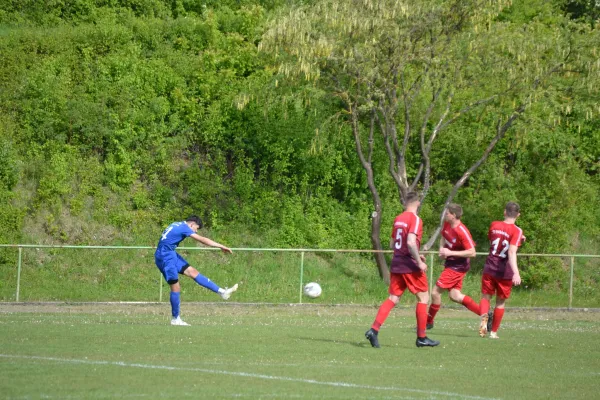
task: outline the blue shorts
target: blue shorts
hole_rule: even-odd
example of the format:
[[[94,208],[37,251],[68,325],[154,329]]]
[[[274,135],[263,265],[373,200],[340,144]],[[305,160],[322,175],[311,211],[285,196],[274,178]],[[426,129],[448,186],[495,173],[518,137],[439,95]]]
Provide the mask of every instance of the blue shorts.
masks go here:
[[[173,252],[164,253],[160,254],[155,254],[155,261],[156,265],[161,272],[167,282],[172,281],[178,281],[178,274],[183,274],[183,271],[190,265],[187,261],[177,253],[173,251]]]

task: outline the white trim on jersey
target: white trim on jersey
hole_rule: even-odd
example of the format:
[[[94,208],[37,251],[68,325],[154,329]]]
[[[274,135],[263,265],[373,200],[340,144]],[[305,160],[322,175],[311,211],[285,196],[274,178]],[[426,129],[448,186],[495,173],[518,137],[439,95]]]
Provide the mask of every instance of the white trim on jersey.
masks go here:
[[[459,225],[459,227],[463,232],[468,239],[469,243],[471,244],[472,248],[475,248],[475,244],[472,240],[472,238],[468,231],[465,227],[464,225]]]
[[[519,232],[517,240],[517,246],[519,247],[521,243],[521,239],[523,235],[523,232],[521,228],[515,225],[514,225],[518,230]]]
[[[410,232],[412,233],[416,235],[417,235],[420,222],[420,218],[415,213],[416,221],[415,228],[414,232]]]

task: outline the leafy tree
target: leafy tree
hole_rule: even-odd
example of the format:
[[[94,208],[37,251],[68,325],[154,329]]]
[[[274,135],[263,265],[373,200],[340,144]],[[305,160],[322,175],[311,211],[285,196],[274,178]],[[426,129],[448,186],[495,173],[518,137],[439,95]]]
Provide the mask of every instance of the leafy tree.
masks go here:
[[[438,138],[468,113],[485,113],[489,128],[471,138],[480,156],[463,172],[448,194],[446,204],[450,203],[458,190],[487,158],[496,145],[540,94],[552,74],[562,69],[571,52],[568,32],[560,26],[534,22],[525,25],[497,22],[497,17],[510,2],[455,1],[451,2],[423,1],[408,4],[396,1],[348,1],[329,0],[306,6],[295,7],[287,14],[278,17],[264,36],[261,47],[280,56],[280,72],[291,78],[299,77],[314,82],[327,94],[338,99],[340,118],[351,127],[358,157],[364,169],[373,201],[373,212],[371,241],[374,249],[381,250],[380,233],[382,202],[374,179],[373,158],[376,144],[383,145],[388,156],[389,172],[395,181],[400,199],[409,191],[419,188],[424,199],[431,187],[432,150]],[[387,280],[389,271],[381,253],[375,255],[380,275]],[[431,246],[439,229],[425,246]]]
[[[593,29],[600,18],[600,2],[597,0],[562,0],[560,3],[561,7],[571,18],[588,22]]]

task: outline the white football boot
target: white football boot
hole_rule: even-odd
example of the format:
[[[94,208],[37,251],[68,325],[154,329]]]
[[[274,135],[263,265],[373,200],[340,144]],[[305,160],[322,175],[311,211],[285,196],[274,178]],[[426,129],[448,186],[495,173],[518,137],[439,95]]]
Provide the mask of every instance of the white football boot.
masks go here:
[[[492,339],[499,339],[498,335],[497,334],[497,333],[492,331],[491,333],[490,331],[489,338]]]
[[[228,300],[233,292],[235,292],[238,288],[238,284],[236,284],[230,288],[226,288],[221,292],[219,294],[223,300]]]
[[[177,318],[172,318],[171,323],[171,325],[176,326],[190,326],[189,324],[185,322],[178,316]]]

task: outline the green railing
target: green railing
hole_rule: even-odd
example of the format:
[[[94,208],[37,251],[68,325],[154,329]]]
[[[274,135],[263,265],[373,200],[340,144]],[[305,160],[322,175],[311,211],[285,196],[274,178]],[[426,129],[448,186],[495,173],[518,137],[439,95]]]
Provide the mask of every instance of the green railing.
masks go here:
[[[18,248],[16,289],[15,298],[16,302],[20,301],[21,274],[23,249],[31,248],[36,249],[99,249],[108,250],[112,249],[127,250],[154,250],[153,246],[97,246],[63,245],[8,244],[7,244],[0,244],[0,248]],[[303,299],[304,273],[304,263],[305,253],[375,253],[375,250],[335,249],[296,249],[274,248],[232,248],[233,251],[250,252],[291,252],[300,254],[299,267],[299,292],[298,303],[302,303]],[[576,258],[600,258],[600,255],[580,254],[547,254],[525,253],[523,254],[518,254],[518,258],[529,257],[564,258],[570,259],[570,272],[568,300],[568,308],[572,309],[573,297],[574,267]],[[424,251],[423,254],[427,254],[430,267],[428,270],[430,291],[433,289],[434,257],[438,251]],[[185,250],[214,251],[219,249],[204,247],[180,247],[179,250]],[[162,301],[163,293],[162,275],[159,279],[159,301]],[[488,254],[478,252],[477,255],[484,256]],[[382,253],[393,253],[389,250]]]

